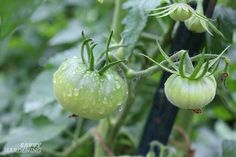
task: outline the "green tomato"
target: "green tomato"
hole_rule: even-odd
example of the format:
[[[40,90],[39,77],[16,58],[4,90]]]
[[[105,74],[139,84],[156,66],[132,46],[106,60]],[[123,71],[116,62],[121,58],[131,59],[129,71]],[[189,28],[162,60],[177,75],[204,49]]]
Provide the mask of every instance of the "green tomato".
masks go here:
[[[190,17],[189,19],[185,21],[185,24],[188,29],[188,30],[192,31],[196,33],[202,33],[206,31],[208,27],[208,26],[207,22],[199,18],[194,15],[195,16]]]
[[[95,120],[108,117],[124,104],[127,98],[128,92],[127,83],[115,70],[109,69],[101,75],[96,71],[90,71],[85,64],[83,64],[79,58],[74,57],[65,61],[54,74],[53,81],[54,88],[55,94],[57,98],[60,103],[66,110],[71,112],[81,117]]]
[[[176,4],[176,8],[170,15],[170,16],[173,20],[180,21],[184,21],[190,18],[192,14],[189,9],[188,10],[187,4],[181,3],[176,3],[175,6]]]
[[[216,92],[217,85],[214,76],[205,76],[198,80],[191,80],[186,78],[182,78],[181,76],[174,74],[172,74],[167,80],[165,83],[165,87],[164,88],[167,99],[174,105],[180,108],[187,109],[200,109],[202,108],[213,100],[215,96]]]

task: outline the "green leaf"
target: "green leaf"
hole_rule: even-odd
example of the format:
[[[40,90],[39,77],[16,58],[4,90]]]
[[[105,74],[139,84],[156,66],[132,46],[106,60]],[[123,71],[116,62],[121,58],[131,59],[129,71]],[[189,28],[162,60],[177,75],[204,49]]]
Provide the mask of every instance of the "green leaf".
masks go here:
[[[29,112],[40,109],[41,108],[47,104],[52,102],[55,100],[52,83],[53,74],[53,70],[48,70],[50,71],[45,71],[38,75],[37,77],[31,85],[30,90],[25,102],[24,106],[24,110],[25,112]]]
[[[227,41],[232,43],[233,35],[233,29],[235,28],[236,24],[236,11],[230,8],[225,7],[221,6],[217,6],[214,12],[214,17],[217,18],[216,24],[219,29],[224,35]]]
[[[24,23],[31,15],[36,8],[40,5],[43,0],[1,0],[0,11],[0,16],[1,20],[0,27],[0,40],[4,38],[10,33],[19,25]]]
[[[4,149],[15,148],[20,148],[21,144],[24,143],[41,143],[41,142],[49,140],[57,136],[65,129],[65,125],[63,124],[55,124],[51,122],[45,117],[39,117],[37,120],[36,118],[33,125],[29,126],[26,125],[15,128],[13,128],[10,132],[5,138],[6,144],[4,145]],[[1,154],[5,154],[7,152],[1,152]]]
[[[160,0],[148,0],[150,1],[142,0],[138,0],[140,1],[134,0],[129,0],[124,4],[124,8],[128,10],[129,10],[127,16],[124,18],[123,23],[125,26],[124,25],[124,30],[122,34],[122,37],[124,40],[123,44],[128,45],[127,49],[125,49],[126,53],[126,57],[128,57],[131,55],[134,48],[142,31],[146,25],[148,17],[148,13],[147,10],[150,9],[156,8],[160,3]]]
[[[236,155],[236,141],[230,140],[224,140],[222,146],[222,156],[220,157],[235,157]]]

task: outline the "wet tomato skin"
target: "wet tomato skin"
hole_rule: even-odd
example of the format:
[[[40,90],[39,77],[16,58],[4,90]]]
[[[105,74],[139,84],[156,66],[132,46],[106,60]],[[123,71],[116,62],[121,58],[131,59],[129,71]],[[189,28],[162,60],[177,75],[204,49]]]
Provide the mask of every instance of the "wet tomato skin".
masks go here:
[[[206,76],[198,80],[191,80],[186,78],[182,78],[181,76],[174,74],[172,74],[167,80],[165,83],[165,87],[164,88],[167,99],[174,105],[180,108],[185,109],[201,109],[206,105],[208,104],[214,99],[216,92],[217,85],[214,76]]]
[[[75,57],[65,61],[54,74],[53,82],[55,95],[58,100],[63,107],[68,111],[81,117],[95,120],[105,118],[109,116],[115,112],[119,107],[124,104],[127,98],[128,93],[127,84],[125,80],[113,69],[109,69],[101,75],[96,71],[90,71],[85,64],[81,63],[80,59]]]

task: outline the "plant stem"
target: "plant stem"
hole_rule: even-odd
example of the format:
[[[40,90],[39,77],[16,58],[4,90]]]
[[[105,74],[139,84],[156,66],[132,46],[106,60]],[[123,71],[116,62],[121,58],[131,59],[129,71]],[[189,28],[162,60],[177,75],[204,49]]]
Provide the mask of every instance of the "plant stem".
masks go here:
[[[235,106],[230,97],[230,93],[225,89],[221,89],[217,90],[217,95],[218,95],[220,99],[223,103],[228,111],[233,115],[235,116],[233,117],[236,117],[235,114],[236,116],[236,111]]]
[[[106,155],[106,151],[108,154],[109,155],[113,155],[112,151],[109,149],[105,142],[105,138],[106,138],[108,132],[109,124],[108,119],[104,119],[100,120],[98,127],[94,129],[95,145],[94,157],[101,157]]]
[[[112,25],[112,29],[114,32],[114,37],[117,42],[120,40],[120,35],[122,27],[121,21],[122,19],[121,13],[123,12],[121,12],[122,6],[122,1],[124,0],[115,0],[115,8],[113,18]]]
[[[64,150],[62,154],[62,156],[66,157],[68,156],[75,151],[78,147],[91,138],[92,138],[92,134],[91,131],[86,132],[82,137],[81,137],[76,140],[72,141],[71,145]]]
[[[136,71],[132,69],[125,67],[128,71],[129,78],[130,77],[142,76],[141,77],[147,76],[155,72],[161,71],[162,69],[161,67],[157,65],[154,65],[144,70],[138,71]],[[177,51],[177,53],[171,56],[170,58],[173,60],[174,60],[178,59],[180,54]],[[203,55],[209,58],[214,58],[218,56],[217,54],[205,54]],[[200,56],[201,58],[201,54],[197,55],[193,57],[191,57],[192,62],[193,61],[196,61]],[[160,63],[161,64],[163,65],[167,64],[167,61],[165,60]],[[227,57],[225,56],[221,56],[222,59],[227,59]],[[179,62],[174,62],[177,63]]]
[[[197,9],[196,7],[197,12],[202,14],[203,15],[204,14],[203,7],[203,0],[197,0]]]
[[[84,119],[82,118],[80,119],[79,119],[78,123],[77,121],[76,129],[74,133],[74,137],[73,135],[74,139],[77,139],[78,138],[82,128]]]
[[[111,145],[111,147],[112,147],[115,141],[116,140],[114,140],[121,127],[125,121],[126,118],[130,110],[133,103],[134,97],[134,92],[135,82],[131,82],[130,84],[129,82],[129,93],[126,105],[123,111],[117,120],[109,135],[108,140],[109,145]]]
[[[91,131],[89,131],[86,133],[81,137],[76,140],[72,141],[71,145],[70,145],[62,152],[58,152],[46,149],[42,149],[42,152],[44,152],[53,156],[63,157],[67,157],[68,156],[76,150],[77,148],[78,147],[84,143],[91,138],[92,138],[92,134]]]

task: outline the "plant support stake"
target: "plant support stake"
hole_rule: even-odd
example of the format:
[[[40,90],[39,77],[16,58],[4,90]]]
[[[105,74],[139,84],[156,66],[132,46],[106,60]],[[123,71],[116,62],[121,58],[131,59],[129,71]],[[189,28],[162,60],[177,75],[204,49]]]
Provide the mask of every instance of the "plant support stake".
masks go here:
[[[168,140],[170,134],[178,112],[178,108],[172,105],[166,98],[163,90],[165,81],[170,75],[168,72],[164,72],[162,77],[158,88],[154,97],[153,103],[145,125],[142,137],[137,151],[139,155],[145,156],[149,150],[150,145],[149,145],[152,141],[156,140],[163,144],[167,144]],[[194,53],[198,52],[204,42],[205,38],[205,33],[196,34],[189,31],[182,22],[181,23],[174,38],[172,46],[170,50],[170,55],[174,54],[173,53],[182,49],[189,50],[189,56],[197,55]],[[207,17],[211,17],[217,0],[204,0],[204,10]],[[157,157],[158,157],[159,151],[156,147],[154,150]]]

